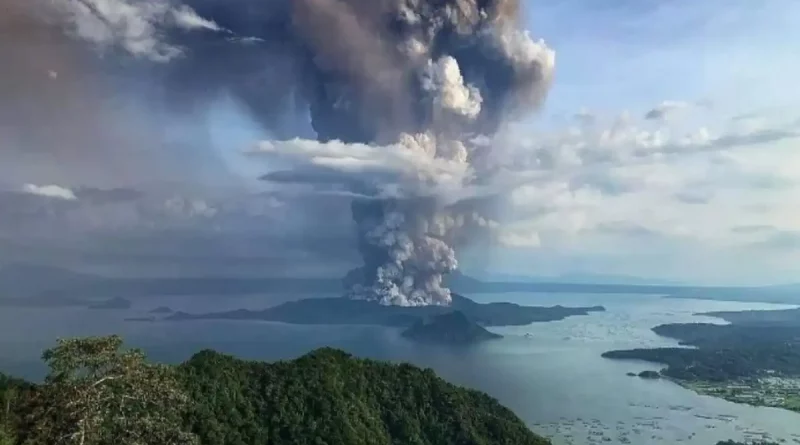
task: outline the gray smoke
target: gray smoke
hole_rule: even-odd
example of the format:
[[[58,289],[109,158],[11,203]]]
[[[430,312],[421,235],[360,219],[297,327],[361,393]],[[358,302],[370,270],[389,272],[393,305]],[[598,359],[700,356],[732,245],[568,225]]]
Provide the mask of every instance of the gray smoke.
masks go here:
[[[169,92],[173,106],[193,109],[224,94],[235,98],[249,109],[253,116],[276,135],[296,137],[285,117],[309,118],[317,140],[316,145],[293,141],[307,150],[288,152],[273,141],[261,145],[259,152],[293,159],[295,168],[266,175],[264,180],[321,187],[327,182],[357,196],[351,207],[365,266],[347,276],[350,297],[401,305],[449,304],[451,296],[442,279],[458,267],[454,248],[468,228],[487,225],[470,203],[453,198],[461,188],[480,183],[490,173],[491,145],[472,143],[480,136],[491,136],[507,122],[536,108],[544,98],[551,79],[555,54],[518,27],[520,19],[518,0],[190,0],[180,3],[161,0],[46,0],[59,6],[51,10],[71,35],[96,44],[101,50],[139,59],[124,69],[138,69],[150,62],[146,72]]]

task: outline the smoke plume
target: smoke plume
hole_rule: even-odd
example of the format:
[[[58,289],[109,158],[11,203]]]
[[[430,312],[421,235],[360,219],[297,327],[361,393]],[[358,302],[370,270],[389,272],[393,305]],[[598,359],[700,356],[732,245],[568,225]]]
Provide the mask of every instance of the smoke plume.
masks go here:
[[[348,296],[399,305],[449,304],[451,292],[443,285],[444,276],[458,268],[455,251],[470,229],[490,225],[464,191],[485,181],[492,173],[490,144],[475,142],[498,131],[507,122],[533,110],[542,102],[551,80],[555,54],[520,28],[519,0],[189,0],[179,3],[162,0],[49,0],[49,17],[71,36],[91,43],[101,52],[135,60],[130,66],[148,66],[147,73],[169,93],[171,106],[192,110],[224,95],[235,98],[273,135],[296,137],[286,119],[309,120],[317,138],[261,142],[252,153],[268,157],[286,168],[265,174],[265,182],[308,189],[315,192],[352,194],[352,212],[364,265],[347,276]]]

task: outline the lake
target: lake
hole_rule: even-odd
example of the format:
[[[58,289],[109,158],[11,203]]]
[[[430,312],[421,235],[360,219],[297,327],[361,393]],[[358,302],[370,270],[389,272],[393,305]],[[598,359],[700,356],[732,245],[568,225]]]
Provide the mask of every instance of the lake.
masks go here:
[[[251,359],[275,360],[295,357],[320,346],[335,346],[361,356],[408,362],[435,369],[441,376],[455,383],[484,390],[515,411],[534,430],[553,439],[555,444],[685,444],[712,445],[723,439],[768,439],[800,444],[800,415],[783,410],[751,407],[696,394],[670,382],[627,377],[626,373],[660,368],[656,365],[640,362],[623,362],[604,359],[599,354],[612,349],[677,345],[676,341],[658,337],[649,329],[658,324],[676,322],[722,322],[714,318],[693,316],[694,312],[786,308],[791,306],[769,304],[673,299],[642,295],[552,295],[524,293],[493,295],[469,295],[477,301],[509,301],[531,305],[605,305],[607,312],[520,327],[492,328],[506,338],[463,350],[414,345],[399,336],[399,330],[380,327],[350,326],[298,326],[264,322],[200,321],[173,323],[151,323],[123,322],[123,318],[144,315],[148,310],[161,305],[191,312],[264,307],[266,300],[275,305],[280,299],[262,296],[220,297],[151,297],[137,300],[130,311],[95,311],[79,308],[60,309],[0,308],[0,369],[32,378],[42,377],[44,370],[38,359],[42,349],[52,345],[57,336],[122,334],[129,344],[144,348],[153,359],[171,362],[182,361],[201,349],[210,348]]]

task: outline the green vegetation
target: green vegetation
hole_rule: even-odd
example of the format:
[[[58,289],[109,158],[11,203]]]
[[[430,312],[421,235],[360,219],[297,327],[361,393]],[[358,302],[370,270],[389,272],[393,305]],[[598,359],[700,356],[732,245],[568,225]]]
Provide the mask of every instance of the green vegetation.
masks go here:
[[[65,444],[97,445],[126,444],[156,445],[166,444],[175,445],[192,444],[197,441],[192,434],[182,430],[183,421],[189,402],[182,389],[174,369],[168,366],[146,363],[143,352],[133,349],[123,350],[121,337],[112,337],[59,340],[57,346],[44,352],[43,358],[51,370],[43,383],[35,388],[24,402],[23,411],[25,416],[16,434],[20,444]]]
[[[697,348],[663,348],[611,351],[603,354],[605,358],[622,359],[638,359],[665,364],[667,368],[662,372],[666,376],[681,380],[692,381],[725,382],[735,380],[772,376],[800,377],[800,326],[769,326],[701,324],[671,324],[658,326],[653,329],[657,334],[680,340],[683,345],[691,345]]]
[[[680,347],[610,351],[603,354],[605,358],[646,360],[667,365],[660,373],[700,393],[724,398],[731,401],[760,406],[771,406],[800,411],[797,395],[800,390],[800,319],[796,310],[781,311],[756,311],[701,314],[723,317],[733,323],[728,325],[698,323],[686,324],[670,324],[657,326],[652,330],[662,336],[678,339],[685,346],[695,346],[691,348]]]
[[[518,444],[548,444],[546,440],[533,434],[513,413],[485,394],[456,387],[440,379],[430,370],[422,370],[407,364],[395,365],[355,358],[343,352],[331,349],[321,349],[293,361],[270,364],[244,361],[210,351],[202,351],[180,367],[190,395],[197,403],[189,423],[204,443],[224,445],[264,443],[279,444]]]
[[[33,386],[22,380],[0,374],[0,445],[14,445],[16,438],[16,432],[20,427],[22,419],[21,416],[21,402],[27,398]]]
[[[241,360],[206,349],[177,367],[149,364],[139,350],[125,350],[119,337],[64,340],[43,355],[51,370],[44,383],[35,386],[15,379],[0,378],[0,395],[14,394],[0,430],[0,445],[103,444],[182,444],[197,443],[211,445],[288,444],[326,445],[374,444],[545,445],[550,442],[532,433],[514,414],[486,394],[456,387],[437,377],[432,370],[423,370],[407,364],[397,365],[355,358],[339,350],[321,349],[292,361],[266,363]]]
[[[655,371],[650,370],[646,370],[639,373],[638,377],[646,379],[658,379],[661,377],[660,373]]]

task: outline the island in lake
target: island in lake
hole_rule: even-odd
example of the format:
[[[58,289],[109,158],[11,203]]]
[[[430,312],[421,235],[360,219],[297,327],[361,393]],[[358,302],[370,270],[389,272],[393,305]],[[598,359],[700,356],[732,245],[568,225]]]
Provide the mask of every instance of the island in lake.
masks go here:
[[[151,314],[169,314],[174,312],[171,308],[164,306],[160,306],[158,307],[153,309],[148,312]]]
[[[607,358],[643,360],[667,365],[659,374],[700,393],[721,397],[731,401],[753,405],[779,407],[800,412],[800,309],[770,311],[721,312],[698,314],[723,318],[732,324],[726,325],[704,323],[670,324],[657,326],[652,330],[659,335],[679,340],[681,345],[694,348],[676,347],[609,351],[602,355]]]
[[[88,306],[89,309],[128,309],[133,305],[130,301],[123,298],[117,297],[102,301],[91,303]]]
[[[455,311],[432,317],[427,320],[419,320],[402,333],[403,337],[422,343],[434,343],[450,345],[463,345],[476,343],[489,340],[502,338],[502,335],[493,333],[469,319],[462,311]]]
[[[645,379],[658,379],[662,376],[659,372],[650,370],[646,370],[639,373],[638,377]]]
[[[285,303],[262,310],[251,310],[241,309],[232,311],[197,314],[177,312],[165,318],[165,320],[176,321],[217,319],[234,320],[256,320],[282,322],[296,324],[322,324],[379,325],[399,327],[409,327],[419,320],[456,311],[462,312],[466,317],[479,325],[488,326],[526,325],[535,322],[561,320],[570,316],[587,315],[592,312],[606,310],[601,306],[568,308],[562,306],[544,307],[524,306],[512,303],[479,303],[458,294],[453,294],[451,306],[419,306],[409,307],[382,305],[376,302],[343,298],[314,298]]]

